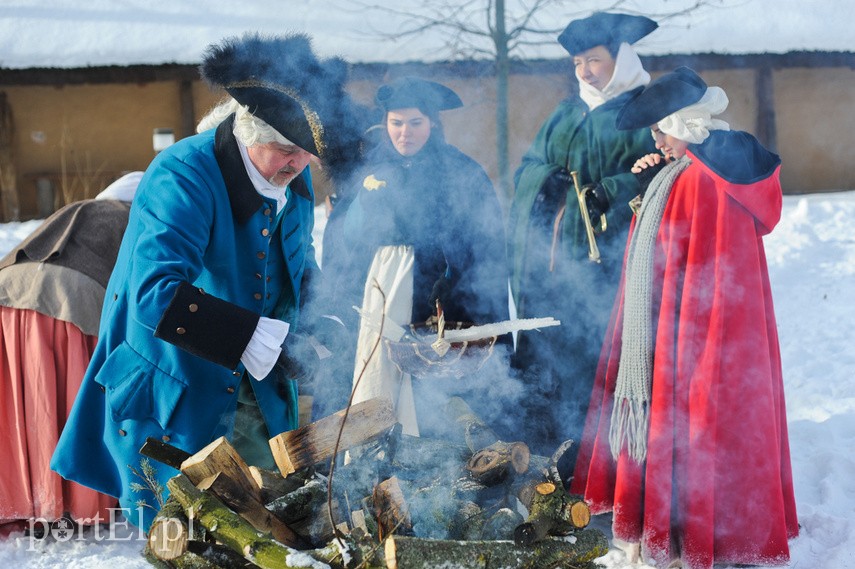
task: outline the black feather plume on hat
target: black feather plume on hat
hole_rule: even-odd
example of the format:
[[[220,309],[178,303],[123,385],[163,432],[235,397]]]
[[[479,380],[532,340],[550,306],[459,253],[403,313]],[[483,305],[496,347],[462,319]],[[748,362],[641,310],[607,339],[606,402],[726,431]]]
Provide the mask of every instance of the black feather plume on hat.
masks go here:
[[[247,33],[240,37],[227,38],[206,48],[199,71],[203,79],[213,87],[221,87],[240,103],[248,107],[250,113],[264,121],[293,143],[332,165],[346,159],[352,147],[357,148],[362,129],[357,116],[353,114],[354,104],[344,89],[348,72],[348,64],[339,58],[321,60],[315,55],[309,36],[299,33],[276,36],[264,36],[257,33]]]

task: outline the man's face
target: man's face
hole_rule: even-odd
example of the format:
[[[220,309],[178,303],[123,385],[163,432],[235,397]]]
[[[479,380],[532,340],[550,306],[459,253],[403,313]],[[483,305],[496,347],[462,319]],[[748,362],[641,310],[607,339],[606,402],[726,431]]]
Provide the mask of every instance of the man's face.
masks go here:
[[[577,77],[599,90],[602,91],[610,81],[614,72],[616,63],[614,59],[605,46],[599,45],[573,56],[573,62]]]
[[[305,169],[312,157],[310,153],[295,145],[286,145],[276,142],[253,145],[247,149],[250,160],[260,173],[272,184],[278,187],[284,187]]]

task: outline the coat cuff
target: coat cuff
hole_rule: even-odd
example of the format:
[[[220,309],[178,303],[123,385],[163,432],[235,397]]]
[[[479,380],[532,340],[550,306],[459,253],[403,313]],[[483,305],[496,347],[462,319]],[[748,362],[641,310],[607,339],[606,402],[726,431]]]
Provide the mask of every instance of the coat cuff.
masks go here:
[[[245,349],[251,338],[259,320],[259,315],[237,305],[208,294],[202,289],[183,281],[179,286],[163,315],[153,335],[199,357],[231,369],[236,368]]]

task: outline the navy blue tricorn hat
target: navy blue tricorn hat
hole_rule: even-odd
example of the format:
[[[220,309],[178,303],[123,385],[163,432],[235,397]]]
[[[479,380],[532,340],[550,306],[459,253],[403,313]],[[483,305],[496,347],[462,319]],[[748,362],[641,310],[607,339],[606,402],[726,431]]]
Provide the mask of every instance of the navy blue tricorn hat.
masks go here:
[[[644,89],[635,95],[621,108],[616,119],[616,127],[620,130],[627,130],[651,126],[671,114],[697,102],[703,97],[707,89],[707,85],[700,76],[690,68],[681,66],[649,83]]]
[[[347,76],[347,64],[337,57],[321,61],[313,52],[310,38],[303,34],[291,34],[280,36],[264,36],[254,33],[248,33],[240,37],[227,38],[207,48],[200,67],[201,76],[213,87],[220,87],[240,103],[247,106],[251,114],[261,119],[297,146],[324,160],[336,159],[335,154],[342,152],[346,141],[357,140],[360,132],[351,115],[354,105],[344,89]]]
[[[622,42],[632,44],[654,31],[659,25],[653,20],[644,16],[602,12],[595,12],[589,17],[572,21],[568,25],[558,37],[559,43],[573,56],[599,45],[616,50]]]
[[[396,79],[378,88],[375,97],[375,104],[384,111],[406,108],[417,108],[434,113],[438,111],[454,109],[464,106],[461,100],[453,90],[439,83],[420,78],[407,76]]]

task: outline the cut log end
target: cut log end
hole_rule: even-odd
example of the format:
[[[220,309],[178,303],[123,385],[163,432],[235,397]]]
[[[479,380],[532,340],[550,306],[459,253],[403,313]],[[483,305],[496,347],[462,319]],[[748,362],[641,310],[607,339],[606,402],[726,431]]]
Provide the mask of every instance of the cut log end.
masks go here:
[[[159,521],[153,524],[149,532],[148,545],[151,552],[156,558],[165,561],[170,561],[179,558],[187,551],[189,539],[189,533],[187,528],[180,520],[173,518],[167,518]]]
[[[514,543],[518,546],[529,546],[539,540],[540,538],[534,524],[530,523],[523,523],[516,527],[514,531]]]
[[[580,500],[567,505],[566,510],[566,514],[567,521],[571,523],[575,528],[580,529],[587,527],[589,525],[591,518],[591,512],[589,507],[585,502]]]

